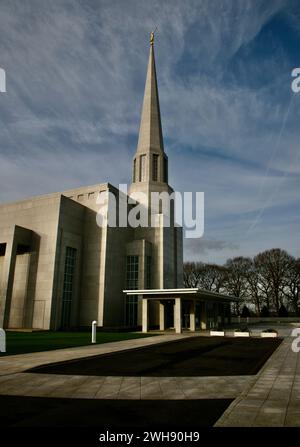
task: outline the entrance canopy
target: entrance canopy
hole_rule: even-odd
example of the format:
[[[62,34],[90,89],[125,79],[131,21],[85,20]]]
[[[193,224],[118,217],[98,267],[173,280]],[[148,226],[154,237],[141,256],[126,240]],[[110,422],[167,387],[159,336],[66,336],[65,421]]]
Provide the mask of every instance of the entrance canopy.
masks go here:
[[[176,333],[182,333],[182,315],[181,317],[182,302],[190,301],[189,311],[190,323],[190,331],[196,331],[196,321],[195,314],[196,302],[209,302],[229,305],[233,301],[238,301],[238,298],[197,288],[178,288],[176,289],[150,289],[128,290],[122,291],[128,295],[137,295],[142,298],[142,328],[143,332],[148,332],[148,323],[149,319],[148,314],[148,302],[159,301],[159,319],[160,331],[165,329],[165,301],[174,300],[174,325]],[[204,305],[201,320],[201,327],[206,330],[206,308]]]

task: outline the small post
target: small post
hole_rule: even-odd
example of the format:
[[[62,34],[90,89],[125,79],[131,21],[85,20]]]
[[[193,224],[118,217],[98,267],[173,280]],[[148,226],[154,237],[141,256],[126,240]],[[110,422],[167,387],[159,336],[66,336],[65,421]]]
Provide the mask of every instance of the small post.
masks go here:
[[[0,68],[0,93],[6,93],[6,73],[4,69]]]
[[[6,351],[6,334],[4,329],[0,328],[0,352],[5,353]]]
[[[96,329],[97,321],[94,320],[92,323],[92,343],[95,344],[96,342]]]

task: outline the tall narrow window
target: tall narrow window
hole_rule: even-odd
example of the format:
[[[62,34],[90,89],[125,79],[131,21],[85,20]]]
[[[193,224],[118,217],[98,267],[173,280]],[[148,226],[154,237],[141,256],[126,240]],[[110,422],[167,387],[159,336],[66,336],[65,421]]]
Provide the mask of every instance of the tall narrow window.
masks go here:
[[[151,289],[151,256],[147,256],[146,259],[146,287],[147,289]]]
[[[126,298],[126,326],[131,327],[136,327],[138,322],[138,296],[136,295],[131,295]]]
[[[146,155],[141,155],[140,158],[140,164],[139,181],[143,182],[146,181]]]
[[[139,269],[139,257],[137,256],[127,256],[127,260],[126,279],[126,287],[129,289],[138,289],[138,281],[139,277],[138,273]]]
[[[65,269],[64,272],[63,294],[62,299],[62,311],[61,324],[63,328],[70,327],[71,323],[71,312],[73,293],[73,286],[75,270],[76,254],[77,250],[70,247],[66,247]]]
[[[136,159],[134,159],[133,166],[133,184],[136,180]]]
[[[139,256],[127,256],[126,283],[126,287],[129,289],[138,289],[138,282],[139,274],[138,276],[139,264]],[[126,299],[126,325],[132,327],[137,326],[138,310],[138,295],[129,295]]]
[[[155,154],[153,154],[152,163],[152,180],[154,181],[158,181],[158,171],[159,155]]]
[[[164,157],[164,164],[163,169],[164,177],[163,175],[164,179],[164,182],[167,183],[168,183],[168,161],[166,157]]]

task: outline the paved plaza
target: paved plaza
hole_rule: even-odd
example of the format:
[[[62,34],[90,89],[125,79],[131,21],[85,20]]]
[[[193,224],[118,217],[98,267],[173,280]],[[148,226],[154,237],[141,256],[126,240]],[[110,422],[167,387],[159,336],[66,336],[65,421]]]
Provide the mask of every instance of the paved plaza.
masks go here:
[[[289,335],[294,326],[280,326],[280,336],[285,338],[262,368],[256,375],[194,377],[135,377],[44,374],[24,372],[31,368],[56,362],[67,361],[150,346],[170,341],[187,339],[199,334],[184,333],[179,335],[170,333],[151,337],[97,345],[29,354],[0,357],[0,396],[20,396],[52,398],[142,400],[162,400],[235,399],[214,426],[300,426],[300,375],[299,354],[293,352],[291,348],[292,339]],[[256,332],[261,329],[257,325]]]
[[[177,335],[172,334],[105,344],[101,345],[58,350],[49,352],[10,356],[0,359],[0,395],[15,395],[43,397],[56,397],[109,399],[199,399],[234,398],[238,396],[249,382],[253,380],[253,376],[236,376],[206,377],[134,377],[70,375],[29,373],[24,372],[31,367],[69,360],[90,357],[97,355],[118,352],[139,347],[145,347],[164,342],[190,338],[189,334]]]
[[[229,407],[215,425],[221,427],[261,427],[286,427],[300,426],[300,367],[299,354],[292,351],[291,347],[293,338],[287,335],[283,342],[276,351],[269,359],[259,373],[254,377],[254,381],[248,384],[242,392]]]

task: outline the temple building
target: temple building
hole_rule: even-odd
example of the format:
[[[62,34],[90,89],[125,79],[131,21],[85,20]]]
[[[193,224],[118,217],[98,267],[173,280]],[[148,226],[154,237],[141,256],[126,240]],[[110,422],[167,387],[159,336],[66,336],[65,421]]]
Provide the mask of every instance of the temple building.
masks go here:
[[[142,227],[98,225],[97,220],[99,194],[110,192],[117,202],[124,199],[124,193],[109,183],[100,183],[93,185],[0,205],[0,328],[27,328],[59,330],[90,326],[94,319],[99,327],[110,328],[135,328],[142,325],[145,332],[150,327],[175,327],[178,333],[185,326],[193,330],[197,327],[216,326],[228,316],[230,298],[189,289],[183,289],[183,263],[182,228],[175,224],[173,206],[168,217],[157,209],[148,208],[149,216],[155,215],[158,225]],[[164,149],[155,63],[153,39],[152,35],[137,149],[133,159],[131,183],[128,194],[142,192],[148,197],[154,192],[173,192],[168,183],[168,159]],[[170,225],[165,225],[165,218],[169,219]],[[134,208],[134,204],[127,209]]]

